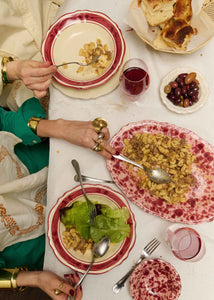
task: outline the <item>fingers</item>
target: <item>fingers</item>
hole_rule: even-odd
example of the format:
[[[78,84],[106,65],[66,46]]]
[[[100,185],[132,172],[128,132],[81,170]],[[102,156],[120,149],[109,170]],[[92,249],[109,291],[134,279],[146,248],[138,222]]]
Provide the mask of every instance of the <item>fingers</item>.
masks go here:
[[[115,149],[110,146],[107,140],[108,140],[109,136],[110,136],[109,132],[107,128],[104,128],[99,134],[98,132],[95,140],[94,138],[94,145],[92,147],[92,150],[97,151],[96,148],[94,150],[93,147],[97,145],[99,147],[100,145],[100,149],[103,149],[99,152],[98,152],[100,155],[107,159],[111,159],[113,154],[115,154]]]
[[[8,65],[8,70],[9,78],[11,81],[16,80],[18,79],[23,81],[24,85],[29,89],[33,90],[36,97],[40,99],[46,95],[46,90],[48,89],[52,82],[52,78],[57,69],[56,65],[51,65],[50,62],[40,62],[32,60],[17,60],[13,62],[13,65]]]
[[[75,286],[78,282],[80,279],[80,278],[76,271],[75,273],[69,274],[65,274],[64,276],[72,286]],[[80,284],[77,288],[76,293],[75,291],[76,295],[75,300],[81,300],[83,294],[81,285]],[[71,294],[72,294],[71,290],[70,293]]]
[[[44,91],[40,91],[34,90],[34,94],[36,98],[40,99],[46,96],[47,95],[47,91],[46,90]]]
[[[89,126],[91,130],[90,136],[92,137],[88,140],[88,147],[95,151],[100,155],[107,159],[111,159],[113,154],[115,154],[115,149],[110,146],[108,142],[108,140],[110,137],[109,129],[106,127],[102,128],[102,130],[98,133],[95,131],[93,125],[91,121],[89,124]],[[98,152],[98,151],[94,149],[94,145],[96,148],[96,145],[100,146],[100,147],[102,150]]]
[[[41,80],[37,82],[37,81],[32,82],[27,84],[24,82],[27,87],[32,90],[41,90],[39,91],[47,90],[47,89],[50,85],[52,83],[52,79],[51,78],[47,78],[49,79],[43,81],[41,77],[40,79]]]
[[[50,62],[44,62],[30,61],[30,65],[31,69],[30,71],[29,69],[31,77],[43,77],[48,75],[52,75],[56,72],[57,68],[55,65],[51,65]]]
[[[52,290],[53,299],[63,300],[67,300],[68,296],[74,296],[75,292],[74,288],[71,282],[68,281],[70,280],[60,280],[60,278],[56,288]]]

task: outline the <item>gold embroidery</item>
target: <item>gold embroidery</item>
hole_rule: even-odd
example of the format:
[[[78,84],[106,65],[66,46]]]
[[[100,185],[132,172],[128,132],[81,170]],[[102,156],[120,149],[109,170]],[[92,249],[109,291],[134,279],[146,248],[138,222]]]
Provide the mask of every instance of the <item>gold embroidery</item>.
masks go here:
[[[2,216],[6,214],[6,209],[2,206],[4,205],[0,204],[0,216]]]
[[[19,227],[14,219],[10,215],[6,215],[7,212],[6,207],[5,209],[1,203],[0,205],[0,211],[1,221],[8,230],[10,234],[11,235],[15,235],[16,231],[20,230],[19,229]]]
[[[12,216],[6,214],[7,212],[6,208],[1,204],[0,205],[0,211],[1,221],[8,230],[10,235],[14,236],[16,233],[18,236],[29,233],[33,231],[43,224],[45,219],[44,214],[44,209],[43,205],[36,203],[35,204],[35,210],[38,216],[38,221],[37,219],[36,225],[33,225],[25,229],[20,230],[20,229],[13,217],[10,217]]]
[[[5,160],[5,157],[9,156],[13,163],[15,163],[16,167],[16,171],[18,179],[19,178],[23,178],[25,176],[20,167],[18,163],[12,156],[7,149],[8,148],[6,148],[3,146],[1,146],[0,153],[0,163],[4,158]]]
[[[33,225],[28,228],[21,230],[20,231],[18,234],[19,235],[26,234],[31,232],[38,228],[44,223],[44,219],[45,219],[44,215],[43,211],[44,213],[44,207],[41,205],[36,203],[35,206],[35,211],[37,212],[38,218],[37,222],[35,223],[38,225]]]
[[[40,203],[41,203],[42,200],[44,196],[47,192],[47,186],[44,187],[44,188],[37,192],[35,198],[35,202]]]

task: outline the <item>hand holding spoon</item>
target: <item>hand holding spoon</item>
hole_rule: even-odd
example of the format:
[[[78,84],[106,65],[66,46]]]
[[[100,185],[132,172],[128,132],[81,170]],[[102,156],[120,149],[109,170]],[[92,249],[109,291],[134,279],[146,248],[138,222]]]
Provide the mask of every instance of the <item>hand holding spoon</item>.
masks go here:
[[[76,290],[77,288],[83,281],[90,270],[96,258],[103,257],[109,248],[110,244],[110,238],[108,237],[104,237],[104,238],[100,240],[96,245],[95,243],[92,249],[92,254],[93,256],[90,264],[88,268],[84,274],[78,282],[74,287],[75,293],[76,295]],[[75,299],[75,294],[74,297],[73,299]],[[71,296],[70,299],[72,299]]]

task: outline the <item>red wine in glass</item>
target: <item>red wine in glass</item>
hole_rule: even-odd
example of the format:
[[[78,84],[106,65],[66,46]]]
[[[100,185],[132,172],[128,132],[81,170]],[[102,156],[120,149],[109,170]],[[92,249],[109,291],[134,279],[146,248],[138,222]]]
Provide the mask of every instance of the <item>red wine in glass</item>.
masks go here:
[[[150,81],[146,64],[141,60],[139,59],[131,59],[125,63],[120,79],[120,84],[122,91],[132,99],[130,100],[135,100],[137,96],[142,94],[147,90]]]

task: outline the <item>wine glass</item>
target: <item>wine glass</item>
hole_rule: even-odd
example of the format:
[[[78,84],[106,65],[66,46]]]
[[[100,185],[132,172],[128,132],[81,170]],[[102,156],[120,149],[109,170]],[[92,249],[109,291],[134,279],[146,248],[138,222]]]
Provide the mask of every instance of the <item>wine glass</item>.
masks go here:
[[[166,240],[172,251],[175,256],[180,259],[184,261],[197,261],[201,259],[204,255],[206,250],[204,242],[197,231],[195,229],[188,227],[183,227],[176,224],[173,225],[167,228],[166,235]]]
[[[136,101],[139,96],[141,95],[148,89],[150,80],[148,72],[148,68],[146,64],[143,60],[137,58],[133,58],[125,62],[120,77],[120,86],[122,90],[128,97],[131,101]]]

